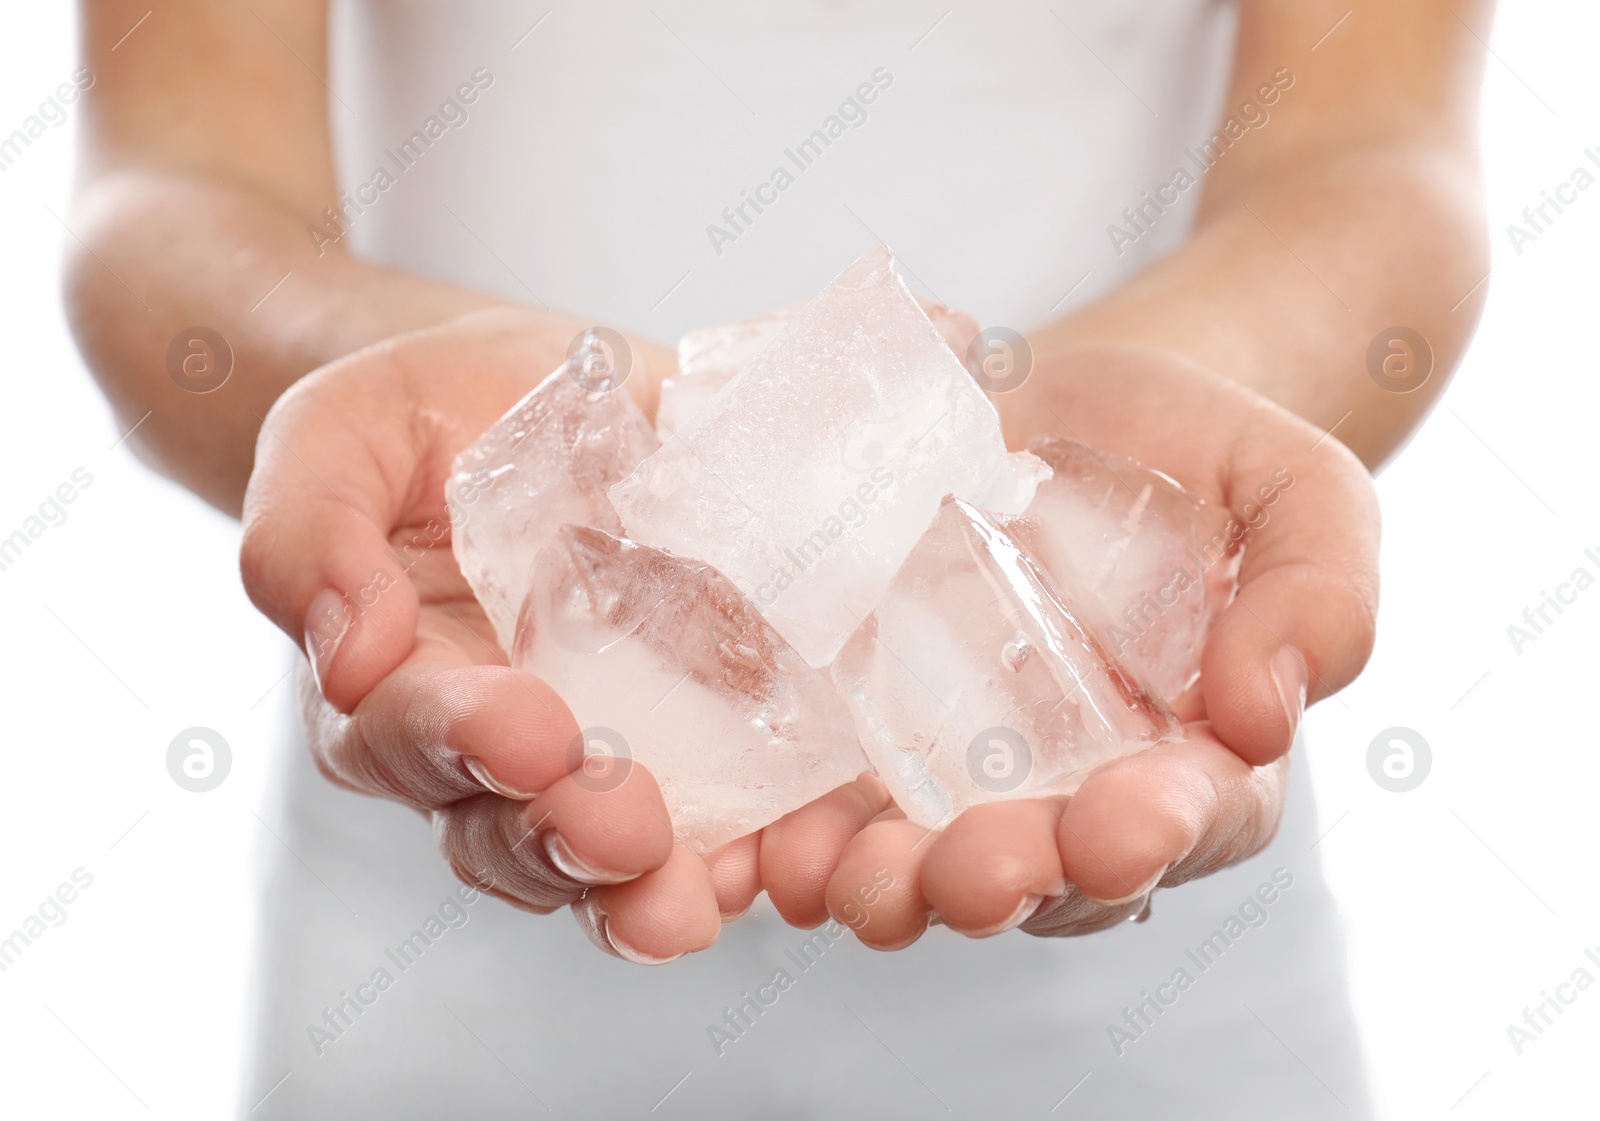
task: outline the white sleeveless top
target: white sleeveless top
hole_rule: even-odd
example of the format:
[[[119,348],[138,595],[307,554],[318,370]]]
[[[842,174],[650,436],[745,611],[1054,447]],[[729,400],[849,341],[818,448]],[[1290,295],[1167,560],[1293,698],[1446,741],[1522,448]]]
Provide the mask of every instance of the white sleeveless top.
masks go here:
[[[886,0],[629,4],[335,0],[332,115],[347,219],[308,237],[344,237],[364,257],[661,338],[806,298],[868,247],[888,242],[913,290],[994,324],[1027,331],[1108,290],[1182,240],[1200,191],[1191,189],[1141,230],[1121,215],[1160,188],[1214,130],[1226,84],[1234,11],[1212,0],[1088,0],[943,6]],[[289,758],[277,829],[300,859],[280,861],[268,888],[255,1074],[245,1108],[279,1085],[251,1116],[479,1116],[670,1117],[1131,1117],[1368,1117],[1360,1060],[1345,1000],[1338,922],[1311,846],[1317,832],[1306,777],[1298,762],[1283,830],[1265,853],[1229,871],[1155,897],[1153,920],[1080,939],[1042,940],[1015,933],[975,943],[936,927],[913,948],[890,955],[784,925],[763,900],[706,952],[651,971],[601,956],[562,913],[539,919],[488,900],[444,912],[455,885],[414,813],[322,783],[299,748]],[[329,1013],[417,930],[445,931],[368,1006],[327,1041]],[[1113,223],[1140,236],[1118,248],[1106,231]],[[794,981],[773,998],[776,970]]]
[[[390,264],[672,340],[688,328],[758,313],[811,295],[864,250],[883,240],[895,250],[913,289],[992,324],[1027,330],[1114,286],[1181,240],[1200,191],[1191,190],[1120,256],[1106,229],[1190,162],[1185,153],[1215,131],[1230,59],[1233,9],[1217,0],[1067,0],[1053,4],[992,2],[958,9],[883,0],[674,4],[433,4],[412,0],[335,3],[335,101],[330,103],[342,182],[348,190],[372,183],[381,168],[393,181],[348,227],[357,251]]]

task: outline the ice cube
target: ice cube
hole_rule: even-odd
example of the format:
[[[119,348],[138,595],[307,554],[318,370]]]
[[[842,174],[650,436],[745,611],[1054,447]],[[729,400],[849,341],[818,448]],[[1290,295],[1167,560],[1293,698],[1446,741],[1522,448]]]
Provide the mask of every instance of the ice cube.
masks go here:
[[[726,382],[718,375],[707,374],[695,375],[680,374],[664,380],[660,383],[655,426],[657,437],[663,444],[671,441],[677,433],[686,429],[691,420],[707,406]]]
[[[711,567],[595,530],[566,524],[540,554],[520,623],[512,663],[552,683],[585,729],[600,728],[613,748],[619,742],[658,779],[679,840],[701,852],[746,835],[872,769],[858,742],[851,716],[825,676],[805,663],[726,578]]]
[[[567,360],[455,459],[447,492],[452,521],[453,549],[461,570],[491,622],[503,650],[511,651],[519,611],[526,594],[531,562],[564,522],[621,532],[621,526],[605,492],[660,446],[641,410],[624,388],[594,374],[611,359],[604,336],[589,331],[573,348]]]
[[[791,304],[764,315],[732,323],[696,329],[683,336],[678,345],[679,373],[691,377],[715,377],[725,384],[776,337],[803,309],[804,304]]]
[[[826,666],[867,613],[934,516],[944,495],[951,493],[1000,512],[1020,513],[1047,469],[1028,453],[1007,454],[994,408],[894,273],[890,253],[880,247],[846,269],[731,381],[689,425],[609,492],[630,538],[714,565],[754,601],[781,635],[813,666]]]
[[[763,316],[729,324],[697,329],[683,336],[678,346],[679,370],[675,376],[662,381],[656,423],[657,436],[665,443],[697,413],[796,317],[804,305],[794,303]],[[917,297],[917,301],[954,354],[964,357],[979,328],[974,317]]]
[[[1116,453],[1104,452],[1058,435],[1037,436],[1028,447],[1052,468],[1052,478],[1042,483],[1024,516],[1008,525],[1049,575],[1060,594],[1095,637],[1155,694],[1170,704],[1196,679],[1207,633],[1236,590],[1243,528],[1226,509],[1196,499],[1169,477]]]
[[[1041,571],[998,520],[967,503],[951,497],[901,567],[872,613],[848,640],[832,668],[832,678],[853,712],[863,746],[902,810],[917,824],[939,828],[970,805],[997,800],[1074,792],[1092,768],[1112,758],[1136,752],[1179,730],[1167,707],[1149,696],[1063,604]]]
[[[802,306],[797,304],[784,307],[765,315],[733,323],[696,329],[683,336],[678,345],[678,372],[660,385],[655,429],[663,443],[668,442],[725,385],[790,323]]]

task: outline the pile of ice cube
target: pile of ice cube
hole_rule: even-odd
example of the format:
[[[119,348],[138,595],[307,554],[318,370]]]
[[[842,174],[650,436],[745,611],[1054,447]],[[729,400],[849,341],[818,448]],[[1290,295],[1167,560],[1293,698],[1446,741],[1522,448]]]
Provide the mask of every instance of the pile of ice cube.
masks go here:
[[[551,682],[584,728],[584,742],[644,763],[660,784],[678,838],[701,852],[756,830],[869,770],[879,775],[911,821],[937,828],[974,803],[1073,791],[1093,767],[1179,733],[1168,704],[1195,679],[1206,629],[1234,592],[1239,533],[1225,510],[1196,501],[1165,475],[1054,435],[1008,454],[994,407],[957,357],[977,331],[972,318],[914,300],[881,247],[858,260],[809,303],[745,323],[691,333],[680,346],[680,375],[665,382],[655,430],[626,391],[591,375],[614,357],[598,332],[459,458],[449,488],[456,556],[513,664]]]

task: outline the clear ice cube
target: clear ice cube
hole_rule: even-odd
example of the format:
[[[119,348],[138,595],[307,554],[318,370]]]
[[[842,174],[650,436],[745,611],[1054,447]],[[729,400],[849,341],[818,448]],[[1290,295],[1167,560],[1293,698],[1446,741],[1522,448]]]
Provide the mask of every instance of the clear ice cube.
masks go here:
[[[658,437],[665,443],[685,426],[699,411],[793,320],[805,305],[793,304],[753,319],[694,330],[683,336],[678,346],[679,372],[661,383],[656,425]],[[972,316],[920,298],[916,299],[954,354],[963,358],[980,328]]]
[[[950,497],[888,586],[876,608],[848,640],[832,668],[832,678],[851,709],[866,752],[908,819],[930,828],[941,827],[971,805],[997,800],[1074,792],[1094,766],[1139,751],[1178,731],[1177,721],[1160,701],[1150,697],[1073,615],[1038,567],[1001,523],[972,505]]]
[[[727,579],[710,566],[618,538],[596,529],[564,525],[539,555],[518,629],[512,664],[553,684],[584,728],[618,733],[630,757],[646,766],[658,780],[679,840],[702,852],[748,834],[870,770],[849,712],[824,675],[806,664]]]
[[[510,651],[533,559],[564,522],[621,532],[621,526],[606,491],[660,446],[644,414],[623,387],[605,389],[606,381],[592,376],[596,363],[610,361],[601,335],[586,333],[563,365],[546,378],[455,460],[446,493],[452,519],[453,549],[462,572],[490,620],[503,650]]]
[[[1172,479],[1125,456],[1102,451],[1057,435],[1035,437],[1028,448],[1052,468],[1052,477],[1041,484],[1023,517],[1006,523],[1045,570],[1064,599],[1103,646],[1160,698],[1171,704],[1198,676],[1206,635],[1236,591],[1242,529],[1227,509],[1196,499]]]
[[[1021,513],[1047,470],[1028,453],[1007,454],[994,408],[896,275],[886,248],[866,254],[832,282],[678,434],[609,492],[630,538],[711,564],[737,584],[811,666],[826,666],[865,616],[949,493],[1002,513]]]

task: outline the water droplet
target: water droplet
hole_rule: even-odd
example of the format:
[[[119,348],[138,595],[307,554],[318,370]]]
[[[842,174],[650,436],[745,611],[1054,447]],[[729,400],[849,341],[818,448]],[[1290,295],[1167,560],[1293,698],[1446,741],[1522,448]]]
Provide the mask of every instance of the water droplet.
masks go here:
[[[1014,673],[1019,672],[1035,652],[1035,648],[1024,634],[1019,633],[1013,640],[1004,645],[1001,651],[1001,660],[1005,667]]]

